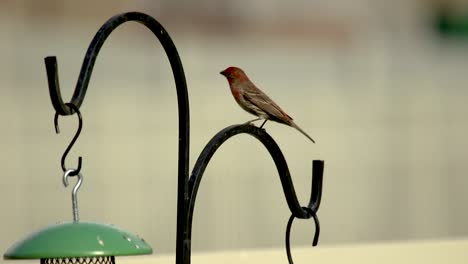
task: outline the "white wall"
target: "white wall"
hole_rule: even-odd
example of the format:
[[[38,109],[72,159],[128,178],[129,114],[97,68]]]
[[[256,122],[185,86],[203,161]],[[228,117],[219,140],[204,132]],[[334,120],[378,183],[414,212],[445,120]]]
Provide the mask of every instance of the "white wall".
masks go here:
[[[0,143],[2,234],[0,249],[5,250],[14,241],[32,231],[61,220],[72,220],[70,190],[61,185],[60,157],[76,128],[76,117],[60,117],[61,134],[56,136],[53,126],[53,109],[50,103],[43,57],[53,55],[58,57],[60,80],[64,98],[71,97],[86,48],[100,25],[111,15],[128,10],[140,10],[159,17],[175,41],[187,74],[191,114],[191,167],[206,143],[220,128],[252,118],[235,104],[219,71],[230,65],[242,66],[253,80],[298,121],[318,142],[315,146],[295,130],[268,122],[266,129],[277,141],[286,156],[300,200],[306,204],[310,190],[311,159],[324,159],[326,163],[322,205],[319,214],[322,226],[321,243],[328,244],[466,236],[468,215],[464,209],[468,198],[466,173],[467,125],[466,88],[466,43],[445,43],[429,34],[423,24],[430,9],[423,1],[390,5],[380,2],[355,1],[355,6],[340,0],[328,4],[293,2],[286,13],[287,23],[276,18],[287,6],[265,4],[252,7],[263,11],[264,17],[246,15],[247,21],[257,21],[261,24],[250,27],[248,23],[236,27],[236,10],[243,7],[227,7],[217,16],[179,16],[164,2],[151,6],[146,2],[103,5],[87,11],[92,1],[69,4],[48,0],[42,6],[25,1],[0,3],[0,59]],[[141,235],[159,252],[173,252],[175,244],[175,221],[177,157],[177,113],[175,91],[169,66],[162,49],[147,30],[137,24],[128,24],[117,30],[105,45],[98,59],[83,108],[84,128],[67,164],[74,166],[78,155],[83,156],[84,183],[78,194],[81,219],[112,223]],[[252,138],[239,136],[224,144],[209,166],[200,190],[194,216],[193,249],[200,251],[243,248],[282,246],[285,227],[289,214],[273,163],[263,148]],[[293,230],[293,245],[311,244],[313,232],[312,221],[296,221]],[[229,9],[231,19],[214,30],[212,21],[222,21]],[[235,34],[225,33],[228,28],[235,29]]]

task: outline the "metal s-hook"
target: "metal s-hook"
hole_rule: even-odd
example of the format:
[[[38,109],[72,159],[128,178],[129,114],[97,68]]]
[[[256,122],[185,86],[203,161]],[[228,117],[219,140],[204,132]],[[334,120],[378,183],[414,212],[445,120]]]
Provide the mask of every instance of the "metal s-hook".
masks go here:
[[[69,152],[73,146],[79,136],[81,132],[82,126],[82,117],[78,107],[71,103],[67,103],[64,105],[67,105],[72,111],[70,112],[74,112],[77,114],[79,122],[78,128],[76,133],[72,140],[63,154],[61,160],[61,165],[63,172],[64,172],[68,171],[65,165],[65,160]],[[69,176],[75,176],[79,174],[82,166],[82,158],[83,157],[79,156],[78,161],[78,167],[70,172],[69,171]],[[60,133],[58,122],[58,118],[59,114],[57,111],[55,114],[54,121],[55,129],[57,134]]]
[[[82,183],[82,178],[83,178],[81,173],[79,173],[75,176],[77,176],[77,182],[74,187],[72,191],[72,205],[73,215],[73,219],[74,223],[79,221],[79,217],[77,199],[77,192],[80,187]],[[76,171],[73,169],[68,169],[70,170],[66,170],[63,176],[63,183],[66,188],[69,184],[68,181],[68,177],[73,175],[70,175]]]
[[[319,208],[321,200],[322,192],[323,177],[324,167],[324,162],[320,160],[314,160],[312,167],[312,185],[311,196],[307,207],[302,207],[302,209],[306,211],[308,215],[304,219],[308,219],[312,217],[314,221],[315,225],[315,232],[312,244],[313,247],[317,246],[320,233],[320,225],[319,220],[316,214]],[[290,241],[290,233],[293,221],[297,217],[293,212],[288,221],[286,228],[285,243],[287,256],[289,264],[293,264],[291,252]]]
[[[294,219],[296,218],[294,214],[292,214],[289,219],[287,224],[286,231],[285,242],[286,250],[288,261],[289,264],[293,264],[293,261],[291,253],[290,240],[290,233],[292,224]],[[307,207],[303,207],[303,209],[307,211],[309,215],[313,218],[315,225],[315,232],[312,244],[313,247],[317,246],[320,232],[320,226],[318,218],[315,212],[311,208]]]

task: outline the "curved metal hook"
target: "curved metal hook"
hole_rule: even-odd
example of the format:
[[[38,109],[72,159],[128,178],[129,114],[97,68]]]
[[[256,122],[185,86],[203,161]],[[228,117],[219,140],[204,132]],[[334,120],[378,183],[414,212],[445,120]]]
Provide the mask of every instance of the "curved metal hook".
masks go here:
[[[63,154],[61,160],[61,165],[63,172],[64,172],[68,171],[65,165],[65,160],[69,152],[75,143],[79,136],[81,132],[82,128],[82,118],[81,114],[79,110],[74,104],[70,103],[66,103],[66,107],[67,105],[73,112],[77,114],[79,122],[78,128],[76,133],[72,140]],[[82,164],[82,158],[83,157],[79,156],[78,161],[78,166],[77,168],[72,170],[69,174],[70,176],[74,176],[78,174],[81,170]],[[59,114],[57,111],[55,114],[54,121],[55,129],[57,134],[61,132],[60,131],[58,123],[58,118]]]
[[[185,233],[183,224],[186,223],[185,205],[186,201],[185,197],[188,191],[189,151],[189,106],[187,86],[183,68],[178,52],[170,36],[160,23],[152,17],[143,13],[137,12],[128,12],[113,16],[103,24],[92,40],[85,55],[73,95],[69,101],[79,109],[83,102],[97,56],[106,39],[117,27],[126,22],[130,21],[134,21],[139,23],[150,29],[160,42],[164,49],[171,66],[175,82],[178,104],[178,110],[179,120],[178,155],[177,214],[176,263],[190,263],[190,256],[186,254],[184,242]],[[44,58],[45,62],[49,87],[49,91],[52,104],[56,112],[60,115],[70,115],[74,112],[65,105],[61,95],[58,74],[57,58],[54,56]]]
[[[288,206],[294,217],[305,219],[314,217],[316,224],[316,230],[319,230],[318,219],[315,214],[320,206],[324,162],[320,160],[314,160],[313,165],[313,170],[312,191],[309,204],[312,208],[305,207],[301,207],[298,201],[286,161],[279,147],[271,136],[264,130],[248,124],[241,125],[234,125],[226,128],[217,133],[209,142],[205,147],[199,157],[195,165],[189,180],[188,223],[188,243],[190,242],[192,221],[195,201],[201,179],[208,164],[211,158],[219,147],[228,139],[238,134],[246,133],[258,139],[267,149],[275,162]],[[316,232],[316,236],[315,245],[318,239],[318,232]]]
[[[293,264],[293,263],[290,246],[290,234],[291,228],[293,221],[296,217],[292,214],[289,219],[287,224],[286,231],[285,239],[286,251],[289,264]],[[308,211],[311,216],[313,217],[315,225],[315,232],[312,244],[313,247],[317,246],[320,232],[320,227],[318,218],[316,214],[311,208],[307,207],[303,207],[304,210]]]
[[[91,42],[86,53],[80,72],[74,92],[70,101],[79,109],[83,102],[88,86],[96,59],[99,52],[105,41],[112,31],[122,24],[128,21],[134,21],[144,25],[151,30],[160,41],[167,54],[169,61],[171,65],[177,89],[177,94],[180,101],[185,103],[179,103],[180,110],[180,114],[188,112],[184,109],[185,105],[188,109],[188,98],[185,77],[181,61],[175,46],[172,40],[167,32],[160,23],[150,16],[139,12],[128,12],[113,16],[102,25]],[[61,115],[71,115],[73,112],[67,107],[62,98],[59,84],[57,59],[54,55],[44,58],[48,80],[50,96],[53,105],[56,111]]]
[[[78,178],[77,182],[75,185],[72,191],[72,202],[73,218],[74,222],[75,222],[79,221],[79,217],[77,199],[77,193],[82,183],[83,178],[81,172],[76,175]],[[65,187],[68,187],[69,183],[68,182],[68,177],[70,176],[74,176],[71,174],[75,172],[75,170],[71,169],[68,170],[67,169],[63,175],[63,183]]]

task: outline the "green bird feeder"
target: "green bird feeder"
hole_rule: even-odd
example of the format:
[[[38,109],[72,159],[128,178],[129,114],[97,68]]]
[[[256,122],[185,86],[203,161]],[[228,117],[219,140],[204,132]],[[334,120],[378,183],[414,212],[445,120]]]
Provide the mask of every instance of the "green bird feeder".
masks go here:
[[[4,255],[4,259],[40,259],[41,264],[71,264],[78,263],[86,264],[90,263],[95,264],[110,264],[115,263],[115,256],[121,256],[151,254],[153,252],[151,247],[141,238],[128,232],[111,225],[102,224],[90,222],[80,222],[78,218],[77,193],[82,181],[82,176],[80,172],[76,175],[78,179],[72,193],[73,215],[74,221],[61,223],[47,227],[28,236],[11,247],[7,251]],[[64,173],[63,180],[64,185],[68,187],[68,177],[76,170],[68,170]]]

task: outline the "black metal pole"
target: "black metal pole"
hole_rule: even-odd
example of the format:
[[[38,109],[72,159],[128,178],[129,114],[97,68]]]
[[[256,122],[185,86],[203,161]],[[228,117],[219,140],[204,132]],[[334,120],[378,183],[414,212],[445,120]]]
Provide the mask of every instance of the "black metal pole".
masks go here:
[[[178,105],[179,123],[178,166],[177,211],[176,258],[176,264],[190,264],[191,251],[191,231],[194,206],[199,185],[205,169],[209,161],[221,144],[231,137],[241,133],[247,133],[258,139],[268,150],[276,165],[287,203],[294,217],[307,219],[313,217],[318,230],[318,220],[315,214],[320,205],[323,171],[323,161],[314,161],[313,171],[312,190],[308,207],[301,207],[297,199],[286,161],[280,149],[271,136],[264,130],[251,125],[234,125],[221,130],[207,145],[199,157],[189,180],[188,174],[189,154],[189,107],[187,87],[184,73],[181,61],[175,46],[166,30],[153,18],[145,14],[137,12],[131,12],[113,16],[99,30],[88,47],[73,95],[69,103],[64,103],[61,95],[58,77],[57,57],[45,57],[51,102],[58,115],[70,115],[74,113],[73,107],[68,107],[67,104],[72,103],[78,110],[83,102],[95,62],[100,49],[111,32],[120,25],[128,21],[134,21],[144,25],[152,31],[162,44],[170,62],[176,84]]]

